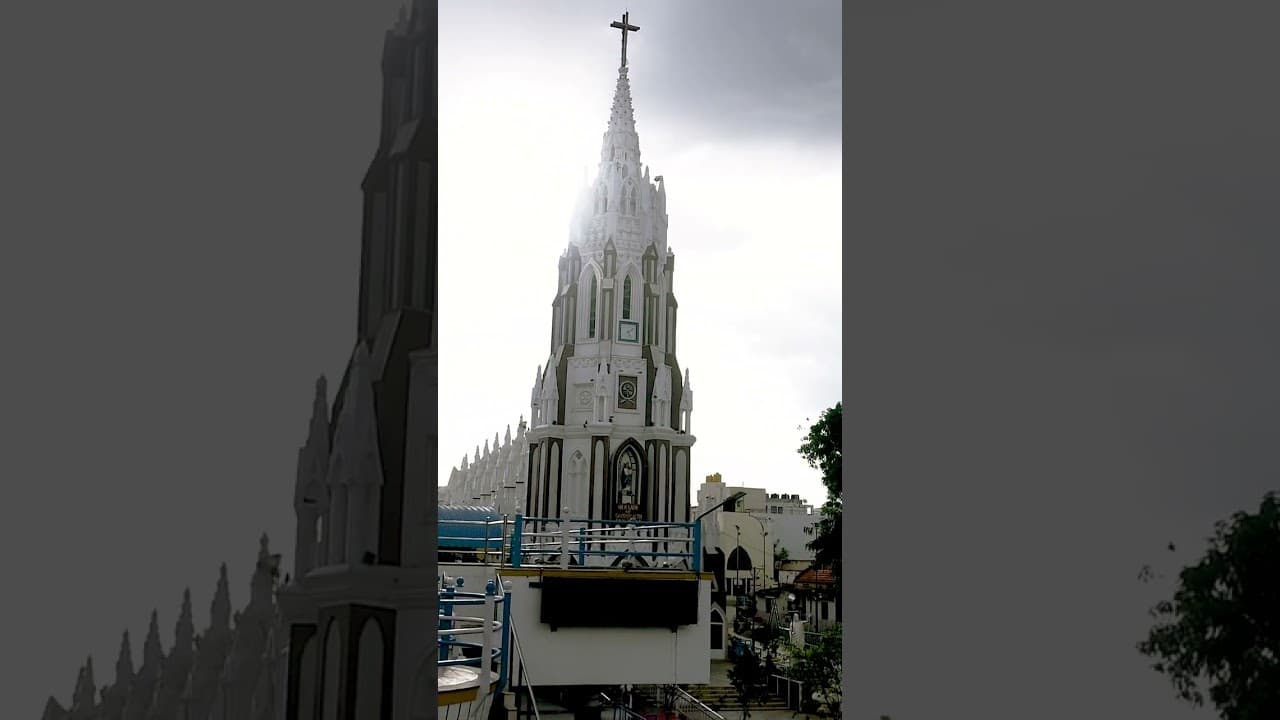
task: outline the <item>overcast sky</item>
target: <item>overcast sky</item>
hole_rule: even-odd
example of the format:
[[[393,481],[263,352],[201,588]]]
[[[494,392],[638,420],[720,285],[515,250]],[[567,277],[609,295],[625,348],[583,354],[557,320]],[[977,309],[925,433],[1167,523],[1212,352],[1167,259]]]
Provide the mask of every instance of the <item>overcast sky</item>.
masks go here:
[[[823,3],[645,2],[630,4],[629,66],[642,161],[666,181],[670,221],[668,241],[676,256],[675,291],[680,307],[678,354],[694,389],[692,476],[696,485],[715,471],[728,483],[799,494],[818,505],[826,498],[819,477],[796,452],[809,422],[841,398],[841,88],[839,4]],[[440,483],[462,459],[528,415],[535,370],[547,361],[558,258],[567,247],[570,216],[587,167],[594,178],[619,66],[620,33],[608,25],[621,16],[610,4],[579,2],[445,3],[440,16],[441,248]]]

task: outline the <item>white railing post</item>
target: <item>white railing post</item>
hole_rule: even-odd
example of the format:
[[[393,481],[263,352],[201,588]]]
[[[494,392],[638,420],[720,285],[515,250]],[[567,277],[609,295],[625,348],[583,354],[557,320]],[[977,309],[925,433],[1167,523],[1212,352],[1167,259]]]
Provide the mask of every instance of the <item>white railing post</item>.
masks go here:
[[[488,694],[491,682],[493,637],[493,621],[495,602],[495,595],[486,593],[484,600],[482,643],[478,696],[483,697]]]
[[[559,562],[561,570],[569,568],[569,550],[571,533],[567,518],[561,518],[560,537],[560,557]]]

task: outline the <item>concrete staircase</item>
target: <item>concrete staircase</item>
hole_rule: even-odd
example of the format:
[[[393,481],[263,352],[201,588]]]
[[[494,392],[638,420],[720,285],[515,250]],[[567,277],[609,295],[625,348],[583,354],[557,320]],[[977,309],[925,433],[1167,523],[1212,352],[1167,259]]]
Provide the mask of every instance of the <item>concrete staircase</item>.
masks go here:
[[[723,715],[730,717],[731,713],[741,710],[736,690],[732,687],[705,685],[689,685],[682,688],[687,692],[704,704]],[[751,704],[751,710],[788,710],[785,699],[774,696],[770,696],[756,701]]]

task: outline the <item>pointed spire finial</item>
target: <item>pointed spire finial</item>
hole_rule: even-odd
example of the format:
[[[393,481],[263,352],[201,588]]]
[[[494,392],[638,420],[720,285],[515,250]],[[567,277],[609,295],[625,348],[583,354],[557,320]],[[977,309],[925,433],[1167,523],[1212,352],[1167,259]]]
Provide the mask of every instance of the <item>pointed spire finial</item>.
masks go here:
[[[153,609],[151,616],[147,635],[144,642],[143,655],[143,667],[149,672],[157,671],[163,658],[163,652],[159,634],[158,610]]]
[[[116,682],[118,686],[131,680],[134,673],[130,637],[129,631],[127,629],[123,632],[120,649],[116,665]]]
[[[94,677],[92,656],[88,656],[79,674],[72,701],[73,717],[81,717],[94,710],[97,690]]]
[[[227,567],[224,561],[220,566],[219,574],[214,597],[211,604],[211,616],[210,625],[211,629],[225,629],[230,627],[231,605]]]

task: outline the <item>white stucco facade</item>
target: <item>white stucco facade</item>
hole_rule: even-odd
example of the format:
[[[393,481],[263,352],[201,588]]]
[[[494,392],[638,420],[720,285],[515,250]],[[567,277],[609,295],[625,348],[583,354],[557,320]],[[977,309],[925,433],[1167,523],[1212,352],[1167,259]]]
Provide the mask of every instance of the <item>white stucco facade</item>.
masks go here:
[[[780,579],[775,577],[775,560],[782,548],[786,548],[786,557],[792,561],[812,561],[814,554],[806,545],[812,541],[819,516],[812,506],[797,495],[770,493],[764,489],[733,486],[724,483],[718,473],[708,477],[698,490],[698,514],[707,511],[737,493],[744,493],[736,504],[737,512],[714,512],[704,520],[704,544],[710,549],[719,548],[726,556],[726,581],[730,595],[739,594],[737,590],[762,589],[774,585]]]

